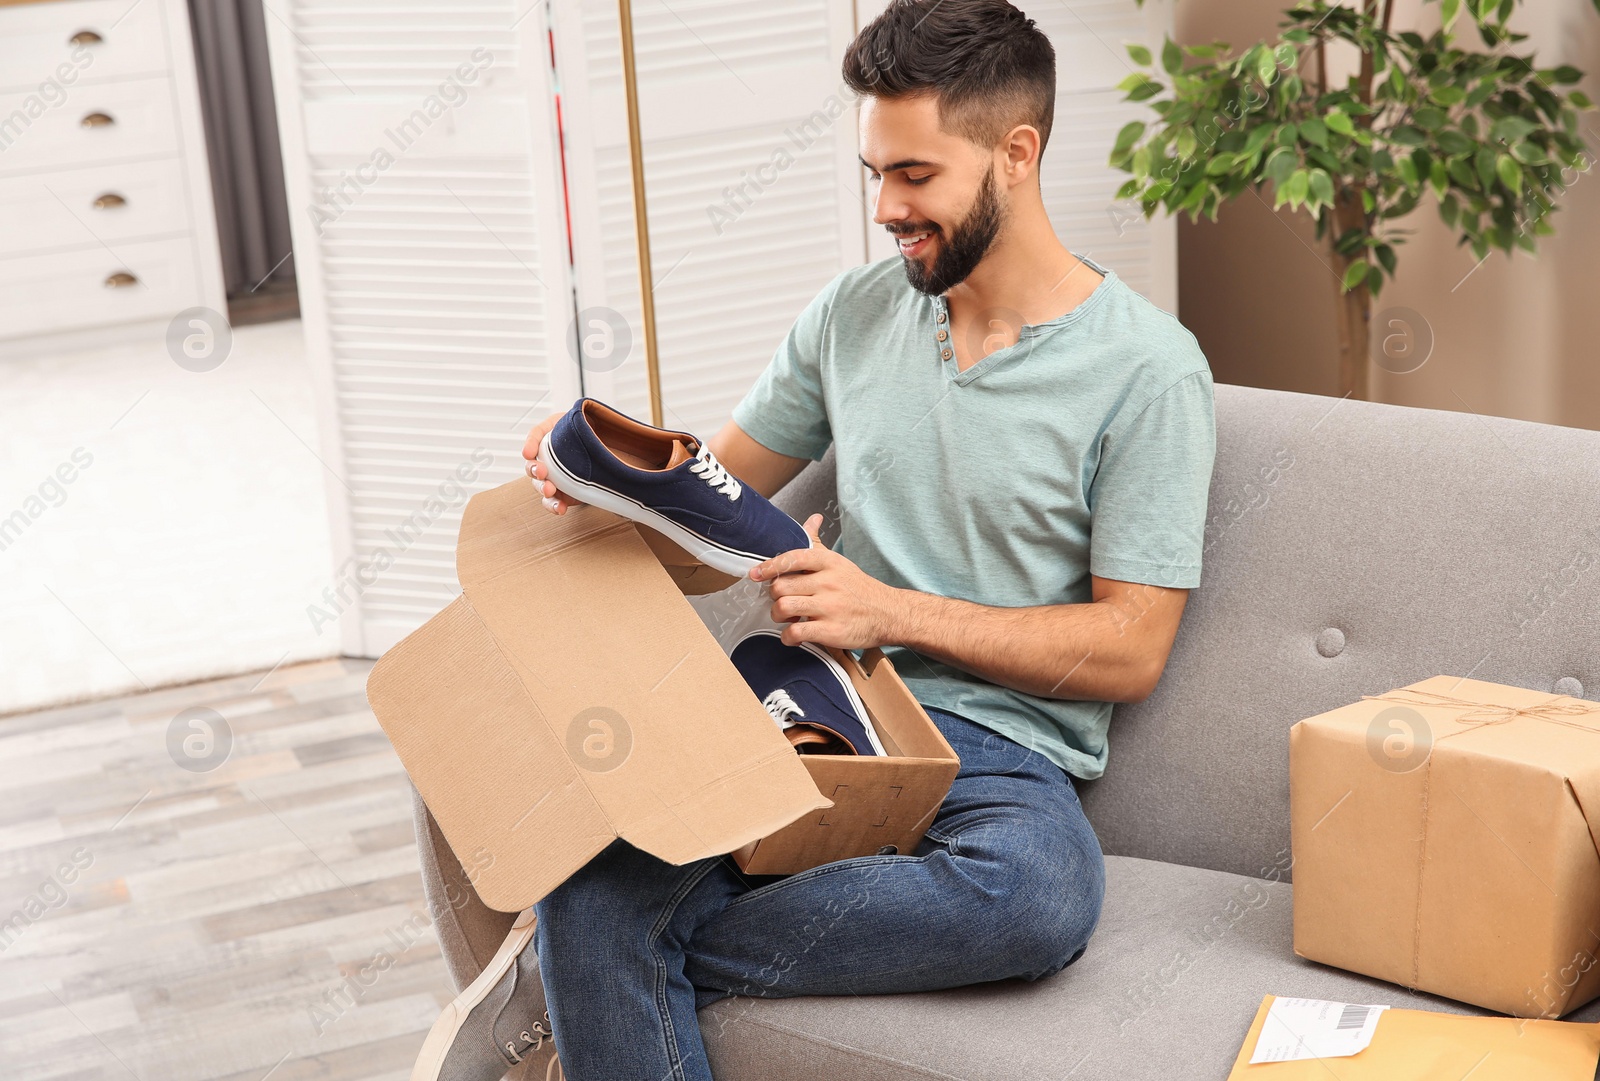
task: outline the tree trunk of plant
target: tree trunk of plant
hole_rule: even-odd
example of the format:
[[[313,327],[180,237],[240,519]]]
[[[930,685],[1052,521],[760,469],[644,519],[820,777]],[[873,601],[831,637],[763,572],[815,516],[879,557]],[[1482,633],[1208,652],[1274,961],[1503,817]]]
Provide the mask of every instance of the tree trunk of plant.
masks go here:
[[[1365,401],[1369,396],[1371,294],[1365,282],[1348,292],[1341,292],[1345,274],[1360,255],[1353,258],[1342,256],[1332,249],[1339,235],[1351,229],[1367,230],[1367,220],[1358,194],[1341,191],[1333,210],[1333,226],[1328,230],[1329,250],[1340,281],[1335,286],[1340,347],[1339,362],[1339,393]]]
[[[1338,297],[1340,335],[1339,394],[1363,400],[1369,398],[1370,324],[1370,293],[1364,284]]]

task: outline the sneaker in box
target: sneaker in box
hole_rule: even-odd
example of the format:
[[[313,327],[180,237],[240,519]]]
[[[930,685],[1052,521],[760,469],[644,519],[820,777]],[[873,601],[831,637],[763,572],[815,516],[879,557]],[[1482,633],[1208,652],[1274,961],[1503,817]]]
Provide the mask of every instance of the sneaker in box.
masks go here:
[[[367,699],[454,852],[488,852],[474,883],[486,905],[517,912],[538,901],[618,837],[674,865],[729,852],[748,874],[787,874],[850,856],[912,850],[934,818],[960,763],[880,652],[834,653],[869,709],[890,756],[799,756],[740,676],[688,595],[709,593],[739,581],[695,562],[664,538],[598,507],[580,506],[559,517],[546,511],[529,481],[517,480],[474,496],[465,510],[456,552],[462,595],[383,656],[369,675]]]

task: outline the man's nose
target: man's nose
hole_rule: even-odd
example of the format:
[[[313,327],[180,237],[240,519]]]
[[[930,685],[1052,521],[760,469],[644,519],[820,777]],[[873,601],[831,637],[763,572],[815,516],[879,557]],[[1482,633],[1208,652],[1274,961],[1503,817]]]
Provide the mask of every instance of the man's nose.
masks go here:
[[[892,222],[909,220],[909,208],[904,200],[895,196],[891,185],[886,182],[879,182],[872,215],[875,224],[886,225]]]

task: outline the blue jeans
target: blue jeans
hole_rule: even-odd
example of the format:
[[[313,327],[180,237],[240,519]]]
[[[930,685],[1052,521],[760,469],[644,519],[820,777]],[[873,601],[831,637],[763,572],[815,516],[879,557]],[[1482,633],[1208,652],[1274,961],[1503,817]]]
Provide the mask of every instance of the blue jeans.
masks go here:
[[[618,839],[535,906],[538,919],[535,942],[557,1049],[568,1081],[710,1081],[711,1075],[695,1011],[729,995],[769,997],[917,992],[1010,978],[1036,980],[1060,971],[1081,956],[1099,919],[1105,883],[1104,856],[1067,773],[1042,755],[958,715],[929,707],[928,713],[961,759],[960,770],[931,828],[913,853],[843,859],[788,876],[745,876],[727,855],[675,867]]]

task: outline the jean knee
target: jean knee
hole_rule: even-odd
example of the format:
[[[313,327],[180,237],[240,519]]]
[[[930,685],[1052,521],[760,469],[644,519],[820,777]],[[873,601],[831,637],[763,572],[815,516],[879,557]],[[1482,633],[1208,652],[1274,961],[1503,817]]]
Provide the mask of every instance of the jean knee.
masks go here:
[[[1011,914],[1015,935],[1014,952],[1021,962],[1023,979],[1037,979],[1059,972],[1080,958],[1099,923],[1104,897],[1104,862],[1087,857],[1068,861],[1056,867],[1053,872],[1033,878],[1027,889],[1019,893],[1017,910]]]

